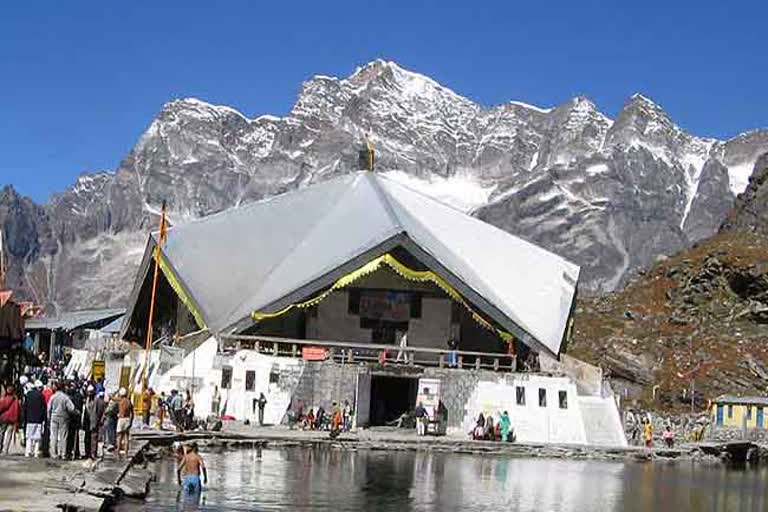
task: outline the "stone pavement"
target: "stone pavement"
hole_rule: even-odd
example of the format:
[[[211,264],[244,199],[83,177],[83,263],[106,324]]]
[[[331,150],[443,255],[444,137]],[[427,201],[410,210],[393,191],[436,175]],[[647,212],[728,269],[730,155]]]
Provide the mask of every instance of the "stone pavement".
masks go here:
[[[108,454],[99,461],[86,460],[67,461],[44,458],[28,458],[23,455],[23,449],[18,445],[13,446],[10,454],[0,454],[0,510],[38,511],[65,510],[95,511],[101,510],[106,500],[111,501],[120,496],[131,495],[141,497],[145,494],[150,477],[148,472],[126,478],[126,472],[146,443],[136,441],[133,445],[128,456],[124,457]]]

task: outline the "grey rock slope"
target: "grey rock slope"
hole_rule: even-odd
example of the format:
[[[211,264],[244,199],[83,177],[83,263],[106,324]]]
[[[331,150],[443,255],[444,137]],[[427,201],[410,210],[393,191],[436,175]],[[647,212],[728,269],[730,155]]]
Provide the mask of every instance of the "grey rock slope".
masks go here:
[[[756,161],[754,172],[744,193],[739,196],[733,209],[726,218],[722,227],[722,231],[740,231],[768,235],[768,151]]]
[[[75,185],[41,208],[8,193],[0,198],[0,221],[8,228],[9,217],[14,238],[35,241],[31,245],[17,244],[11,284],[55,310],[120,304],[126,299],[150,229],[154,228],[161,200],[169,201],[171,222],[177,223],[300,187],[356,168],[359,143],[368,133],[377,150],[377,170],[563,255],[585,267],[583,287],[599,290],[619,288],[632,271],[646,266],[659,254],[672,253],[717,230],[736,194],[744,190],[756,158],[768,149],[768,131],[754,131],[727,141],[698,138],[679,128],[659,106],[639,94],[631,97],[614,121],[601,113],[591,101],[580,96],[554,108],[544,109],[515,101],[486,109],[426,77],[389,62],[373,61],[345,79],[317,76],[304,83],[295,105],[286,117],[247,117],[233,109],[192,99],[177,100],[166,104],[116,171],[82,176]],[[6,205],[21,201],[25,208],[9,216]]]

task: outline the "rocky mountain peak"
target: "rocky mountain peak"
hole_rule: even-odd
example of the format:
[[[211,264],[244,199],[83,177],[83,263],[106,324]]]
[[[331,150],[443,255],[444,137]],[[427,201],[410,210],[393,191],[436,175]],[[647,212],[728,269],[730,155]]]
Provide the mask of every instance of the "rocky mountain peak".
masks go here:
[[[557,107],[551,112],[549,121],[553,136],[550,143],[546,162],[550,165],[564,165],[575,159],[595,153],[601,150],[604,144],[607,133],[613,123],[609,118],[599,111],[596,105],[588,98],[579,96]]]
[[[626,144],[651,148],[663,148],[667,150],[667,146],[675,146],[685,143],[688,137],[671,119],[662,107],[643,95],[637,93],[630,97],[618,115],[609,135],[609,144]]]
[[[9,184],[5,184],[0,191],[0,199],[3,203],[18,199],[19,195],[14,186]]]
[[[5,245],[3,249],[10,265],[8,267],[7,285],[19,292],[21,297],[34,297],[35,292],[25,271],[29,265],[39,259],[42,255],[55,248],[51,241],[50,219],[44,208],[34,203],[30,198],[22,196],[11,185],[5,185],[0,192],[0,228],[3,232]]]
[[[639,92],[636,92],[630,96],[625,103],[625,107],[632,105],[647,109],[663,111],[661,107],[650,98],[646,96]]]
[[[758,153],[768,152],[768,130],[724,142],[696,138],[680,130],[660,107],[643,96],[631,97],[614,123],[588,97],[579,96],[552,108],[542,108],[514,100],[488,109],[428,77],[389,61],[375,60],[343,78],[318,75],[306,81],[287,117],[263,115],[252,119],[236,110],[190,97],[166,103],[116,170],[83,177],[44,207],[22,214],[37,219],[29,230],[39,241],[32,257],[17,263],[20,284],[56,310],[118,304],[123,300],[162,202],[167,200],[173,222],[178,223],[304,186],[357,168],[357,150],[364,134],[368,134],[376,147],[376,170],[573,260],[584,267],[582,289],[616,289],[635,271],[649,265],[658,254],[675,252],[716,230],[731,204],[734,170],[753,165]],[[0,220],[9,217],[7,207]]]

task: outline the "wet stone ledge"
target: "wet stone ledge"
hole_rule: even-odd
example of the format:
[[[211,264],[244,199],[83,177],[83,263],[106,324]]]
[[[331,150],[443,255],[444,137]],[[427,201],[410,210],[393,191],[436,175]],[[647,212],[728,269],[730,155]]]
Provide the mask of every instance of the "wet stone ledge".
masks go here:
[[[3,456],[0,460],[0,510],[20,510],[32,512],[40,511],[63,510],[71,512],[86,512],[108,510],[124,496],[133,496],[143,498],[146,494],[151,476],[148,471],[138,472],[127,477],[129,470],[143,460],[145,450],[151,445],[147,442],[137,442],[127,457],[119,458],[111,455],[99,460],[64,461],[41,458],[27,458],[21,455]]]

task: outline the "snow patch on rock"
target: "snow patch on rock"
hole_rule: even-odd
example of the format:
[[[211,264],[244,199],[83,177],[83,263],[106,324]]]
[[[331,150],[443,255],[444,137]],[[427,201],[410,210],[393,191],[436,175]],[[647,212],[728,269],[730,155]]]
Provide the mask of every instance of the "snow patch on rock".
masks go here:
[[[729,166],[728,168],[729,176],[729,184],[732,191],[735,195],[743,193],[747,186],[754,169],[755,161],[749,161],[738,164]]]
[[[398,170],[383,173],[383,175],[419,192],[434,198],[464,212],[470,212],[480,206],[487,204],[490,197],[497,186],[485,186],[474,177],[467,173],[458,174],[446,177],[434,176],[427,179],[422,179]]]

